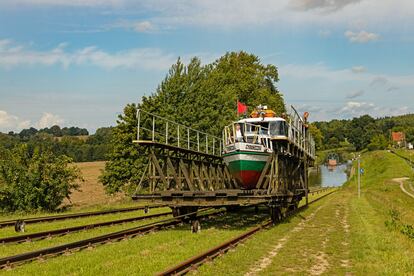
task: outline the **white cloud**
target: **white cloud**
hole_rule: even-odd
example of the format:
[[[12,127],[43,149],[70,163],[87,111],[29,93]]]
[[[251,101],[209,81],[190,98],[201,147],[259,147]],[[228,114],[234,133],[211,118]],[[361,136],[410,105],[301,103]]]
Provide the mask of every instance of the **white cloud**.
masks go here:
[[[318,33],[319,36],[325,38],[330,36],[331,35],[331,31],[329,30],[320,30]]]
[[[344,34],[348,39],[350,42],[361,43],[366,43],[372,41],[376,41],[379,39],[379,35],[374,33],[370,33],[362,30],[358,32],[354,32],[347,30]]]
[[[369,112],[375,108],[375,104],[371,103],[363,102],[359,102],[349,101],[338,112],[349,117],[354,116],[358,116],[369,113]]]
[[[354,73],[361,73],[366,72],[366,68],[362,66],[355,66],[351,68],[351,71]]]
[[[171,54],[165,54],[162,50],[154,48],[137,48],[111,53],[101,50],[94,46],[87,47],[73,52],[66,51],[64,43],[50,50],[40,51],[29,49],[21,45],[15,45],[9,40],[0,40],[0,68],[12,68],[17,66],[30,65],[43,65],[45,66],[60,65],[66,68],[73,65],[92,65],[107,69],[121,68],[134,69],[138,68],[150,70],[165,70],[176,61],[176,57]]]
[[[373,78],[370,84],[370,85],[375,87],[376,86],[384,86],[388,84],[389,82],[387,78],[383,76],[377,76]]]
[[[355,91],[347,94],[346,97],[346,98],[351,99],[353,99],[363,95],[364,93],[364,91],[362,90],[357,90],[359,91]]]
[[[340,108],[331,111],[337,119],[338,116],[344,118],[358,117],[367,114],[374,117],[396,116],[401,115],[407,114],[412,112],[412,109],[406,106],[383,106],[377,105],[371,102],[362,102],[350,101],[346,103]]]
[[[349,26],[350,22],[359,22],[363,17],[366,28],[374,28],[383,29],[379,25],[387,28],[392,24],[408,26],[413,23],[414,13],[414,2],[410,0],[388,1],[364,0],[261,0],[254,1],[248,0],[200,0],[196,1],[190,0],[171,1],[165,0],[70,0],[14,0],[12,1],[0,1],[0,6],[5,7],[13,6],[20,9],[21,5],[40,7],[47,6],[72,6],[80,8],[87,7],[94,7],[104,14],[110,14],[118,18],[124,15],[139,14],[153,15],[148,21],[157,26],[177,26],[181,25],[192,26],[213,26],[221,28],[238,27],[249,27],[266,24],[280,28],[299,24],[304,26],[315,25],[322,29],[328,26],[333,29],[340,27]]]
[[[69,0],[71,1],[63,0],[16,0],[8,2],[7,5],[12,6],[26,5],[35,6],[77,6],[81,7],[84,6],[88,7],[101,6],[113,6],[113,7],[125,5],[129,1],[121,0]]]
[[[0,127],[7,127],[14,126],[19,119],[18,117],[7,113],[6,111],[2,110],[0,110]]]
[[[348,5],[362,1],[360,0],[291,0],[290,2],[290,6],[295,9],[304,11],[309,10],[318,9],[323,10],[327,10],[332,11],[341,9]]]
[[[148,33],[156,31],[157,29],[155,25],[149,21],[131,21],[121,20],[107,26],[106,29],[119,28],[123,28],[128,30],[132,30],[136,32],[144,33]]]
[[[23,120],[21,119],[17,116],[10,114],[4,110],[0,110],[0,129],[7,130],[5,131],[12,129],[19,129],[26,128],[30,125],[30,121],[28,120]]]
[[[391,86],[387,88],[387,92],[390,92],[394,91],[399,90],[399,87],[395,86]]]
[[[308,104],[299,104],[301,105],[297,105],[296,108],[299,112],[300,113],[308,112],[313,113],[317,113],[323,110],[323,108],[319,106]]]
[[[61,126],[64,121],[59,115],[55,115],[51,113],[47,112],[44,112],[42,116],[39,120],[36,125],[36,127],[40,129],[43,128],[50,127],[54,125],[57,125]]]
[[[141,22],[135,22],[133,26],[133,29],[137,32],[149,32],[154,30],[156,28],[150,23],[152,22],[147,21],[143,21]]]

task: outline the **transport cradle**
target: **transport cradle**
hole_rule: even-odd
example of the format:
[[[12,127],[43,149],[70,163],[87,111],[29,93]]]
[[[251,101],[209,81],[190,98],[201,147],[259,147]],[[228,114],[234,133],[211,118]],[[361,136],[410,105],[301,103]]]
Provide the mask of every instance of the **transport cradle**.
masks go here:
[[[266,107],[259,107],[255,111],[258,116],[237,121],[224,128],[222,137],[213,136],[142,110],[137,110],[137,138],[134,142],[148,161],[144,169],[135,193],[132,198],[139,201],[143,200],[158,204],[167,204],[178,215],[202,207],[242,206],[263,204],[269,206],[272,217],[275,221],[290,209],[295,209],[304,196],[307,200],[308,189],[307,176],[308,167],[313,165],[315,152],[313,140],[307,128],[306,120],[301,118],[292,106],[292,114],[277,117],[274,112],[269,112]]]

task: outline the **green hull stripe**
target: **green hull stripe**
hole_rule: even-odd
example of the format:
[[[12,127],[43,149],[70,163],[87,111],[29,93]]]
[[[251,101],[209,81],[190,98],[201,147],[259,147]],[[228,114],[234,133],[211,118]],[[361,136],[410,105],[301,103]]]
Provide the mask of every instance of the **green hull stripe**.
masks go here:
[[[223,154],[223,157],[230,156],[238,154],[246,154],[257,155],[268,156],[272,153],[255,152],[240,151],[236,151],[234,152]]]
[[[266,163],[267,162],[259,161],[242,160],[238,160],[229,163],[228,167],[230,171],[230,172],[249,171],[262,171]]]

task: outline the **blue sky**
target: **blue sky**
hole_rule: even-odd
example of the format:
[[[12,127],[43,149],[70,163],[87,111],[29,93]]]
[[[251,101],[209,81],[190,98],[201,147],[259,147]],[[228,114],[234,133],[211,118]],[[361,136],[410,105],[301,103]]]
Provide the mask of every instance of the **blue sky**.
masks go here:
[[[98,127],[114,125],[118,114],[127,103],[139,101],[142,96],[152,94],[171,66],[179,56],[185,61],[196,55],[205,63],[211,62],[228,51],[244,50],[259,56],[263,63],[270,63],[279,67],[280,81],[276,84],[287,102],[302,111],[310,111],[312,120],[327,120],[335,118],[350,118],[367,113],[375,117],[412,113],[414,109],[414,2],[407,0],[392,1],[388,0],[279,0],[178,1],[84,0],[0,0],[0,131],[18,130],[31,126],[39,128],[54,125],[85,127],[92,132]]]

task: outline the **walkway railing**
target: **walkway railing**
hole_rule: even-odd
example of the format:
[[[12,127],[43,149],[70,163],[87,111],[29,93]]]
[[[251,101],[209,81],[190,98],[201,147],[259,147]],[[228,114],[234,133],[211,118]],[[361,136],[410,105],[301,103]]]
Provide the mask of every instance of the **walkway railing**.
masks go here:
[[[212,155],[221,156],[223,144],[221,137],[214,136],[198,130],[191,128],[179,123],[170,120],[155,114],[139,109],[137,111],[137,118],[138,122],[137,127],[137,141],[148,141],[161,144],[173,146],[180,148],[208,154]]]
[[[288,117],[288,138],[296,145],[302,150],[306,152],[309,155],[314,158],[315,156],[315,143],[313,138],[309,130],[304,121],[293,106],[291,106],[291,111]]]

